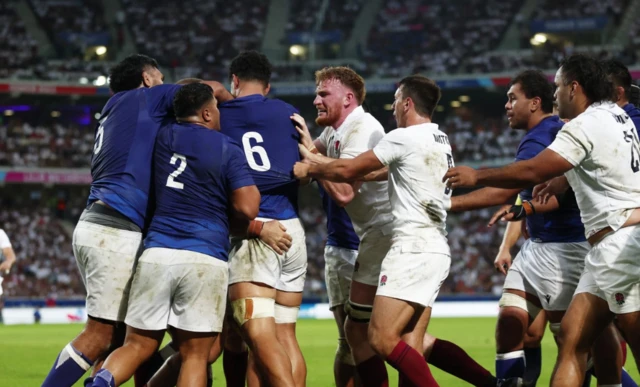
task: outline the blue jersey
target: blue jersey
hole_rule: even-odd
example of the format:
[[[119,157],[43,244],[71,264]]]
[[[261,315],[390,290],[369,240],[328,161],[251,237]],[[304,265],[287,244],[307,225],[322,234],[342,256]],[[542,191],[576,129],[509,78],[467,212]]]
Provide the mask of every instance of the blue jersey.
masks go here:
[[[629,116],[633,122],[636,127],[636,129],[640,129],[640,109],[639,109],[632,104],[629,103],[624,106],[623,109]]]
[[[261,194],[259,217],[281,220],[298,218],[298,191],[299,183],[292,175],[293,166],[300,158],[298,146],[299,135],[289,116],[298,111],[294,107],[280,100],[267,98],[257,94],[234,99],[219,105],[222,133],[234,139],[243,149],[254,180]]]
[[[254,184],[243,153],[240,148],[227,137],[214,130],[210,130],[199,125],[172,123],[160,128],[154,154],[154,180],[156,200],[155,210],[145,242],[145,248],[158,247],[195,251],[227,262],[229,247],[229,220],[230,195],[234,190]]]
[[[175,85],[160,85],[150,88],[140,88],[118,93],[111,97],[103,109],[97,130],[91,165],[92,182],[88,200],[88,204],[101,200],[128,218],[143,230],[149,212],[149,194],[151,186],[152,159],[155,140],[160,127],[165,120],[173,118],[172,104],[174,96],[181,86]]]
[[[335,202],[319,183],[318,185],[327,219],[327,245],[354,250],[358,250],[359,246],[359,239],[353,228],[351,221],[345,209],[337,205]]]
[[[584,227],[581,221],[580,214],[573,191],[570,189],[565,195],[560,208],[552,212],[526,216],[527,227],[532,240],[539,242],[585,242]],[[558,132],[565,123],[556,116],[551,116],[543,120],[525,134],[517,150],[516,161],[531,159],[548,147],[554,140]],[[529,188],[521,191],[520,196],[522,200],[531,200],[533,188]]]

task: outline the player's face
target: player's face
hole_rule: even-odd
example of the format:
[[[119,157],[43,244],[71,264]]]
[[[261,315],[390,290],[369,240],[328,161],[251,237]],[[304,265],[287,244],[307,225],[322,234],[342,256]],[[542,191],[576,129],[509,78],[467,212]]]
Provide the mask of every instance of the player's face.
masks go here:
[[[405,126],[403,122],[404,114],[404,107],[401,88],[398,88],[394,95],[394,101],[392,107],[393,113],[396,123],[398,127],[403,127]]]
[[[506,114],[509,122],[509,126],[514,129],[527,129],[528,124],[531,112],[531,100],[526,98],[526,96],[522,90],[520,84],[516,83],[510,87],[507,93],[508,100],[505,106]]]
[[[332,126],[340,120],[343,111],[345,107],[346,96],[348,92],[347,88],[342,85],[340,81],[332,79],[320,82],[316,89],[316,97],[314,100],[314,104],[317,108],[318,114],[316,119],[316,123],[321,126]]]
[[[148,67],[143,73],[143,81],[144,87],[151,87],[163,84],[164,77],[160,70],[154,67]]]
[[[565,84],[562,73],[562,66],[557,72],[555,76],[554,82],[556,87],[555,95],[554,96],[558,106],[558,114],[561,118],[566,119],[571,119],[576,117],[573,115],[572,98],[572,93],[571,89],[574,87],[572,84],[566,85]]]

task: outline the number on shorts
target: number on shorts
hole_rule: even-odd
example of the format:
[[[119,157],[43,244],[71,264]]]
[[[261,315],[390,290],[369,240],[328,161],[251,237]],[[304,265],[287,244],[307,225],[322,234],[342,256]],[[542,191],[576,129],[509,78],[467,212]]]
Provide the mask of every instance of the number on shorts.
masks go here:
[[[242,142],[247,161],[250,167],[254,170],[262,172],[267,171],[271,168],[271,164],[266,151],[263,147],[258,145],[252,146],[250,142],[253,138],[258,144],[264,142],[263,137],[259,133],[255,132],[246,132],[242,138]],[[258,164],[255,156],[256,154],[260,156],[261,164]]]
[[[187,161],[185,156],[175,153],[174,153],[170,161],[170,165],[176,165],[177,160],[180,160],[180,163],[177,169],[171,173],[168,177],[167,181],[166,186],[173,188],[180,189],[184,189],[184,184],[174,180],[182,173],[183,173],[187,166]]]
[[[446,154],[447,159],[448,169],[449,169],[454,167],[454,163],[453,158],[451,154]],[[448,187],[446,187],[445,190],[445,195],[449,195],[451,193],[451,189]]]
[[[104,134],[104,124],[107,119],[107,116],[104,117],[99,120],[99,124],[100,124],[96,133],[96,135],[93,153],[97,155],[100,151],[102,147]]]

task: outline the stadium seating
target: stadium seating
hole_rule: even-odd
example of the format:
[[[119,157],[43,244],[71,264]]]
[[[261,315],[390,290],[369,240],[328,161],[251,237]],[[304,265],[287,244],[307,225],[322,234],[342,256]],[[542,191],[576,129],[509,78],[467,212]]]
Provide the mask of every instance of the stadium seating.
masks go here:
[[[24,23],[15,12],[10,1],[3,1],[0,5],[0,44],[0,74],[0,78],[8,78],[14,74],[16,70],[35,66],[39,61],[37,43],[27,32],[25,28]]]

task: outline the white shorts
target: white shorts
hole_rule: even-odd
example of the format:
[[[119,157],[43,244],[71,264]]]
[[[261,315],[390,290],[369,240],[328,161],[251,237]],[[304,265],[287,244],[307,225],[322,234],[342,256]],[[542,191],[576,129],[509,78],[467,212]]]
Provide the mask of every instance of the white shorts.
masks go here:
[[[599,292],[593,293],[605,299],[609,305],[609,309],[616,314],[622,314],[640,311],[640,226],[631,226],[619,230],[609,235],[592,247],[586,258],[585,289],[593,280]]]
[[[540,243],[527,240],[523,245],[508,271],[504,284],[504,289],[511,289],[520,290],[538,297],[544,310],[553,311],[563,311],[567,310],[575,292],[584,268],[584,261],[589,249],[588,242],[560,243]]]
[[[283,255],[279,255],[272,249],[258,238],[250,239],[232,240],[232,247],[229,256],[229,284],[244,282],[254,282],[263,283],[278,290],[288,292],[303,292],[307,268],[307,254],[304,228],[298,218],[278,221],[285,227],[287,232],[292,238],[292,247]]]
[[[389,251],[392,244],[392,234],[385,235],[380,229],[371,229],[365,232],[360,241],[358,253],[352,277],[352,281],[368,285],[377,286],[378,284],[382,262]]]
[[[340,305],[345,305],[349,298],[351,283],[355,262],[358,254],[358,250],[354,250],[333,246],[327,245],[324,250],[325,264],[325,279],[330,307],[331,310]]]
[[[410,243],[394,243],[383,261],[376,296],[385,296],[419,304],[426,307],[432,306],[439,292],[440,287],[448,275],[451,263],[450,255],[438,253],[428,252],[428,244]]]
[[[145,330],[163,330],[170,326],[190,332],[221,332],[227,303],[228,275],[228,267],[227,263],[211,256],[191,251],[163,248],[150,248],[145,250],[139,260],[133,280],[126,320],[126,325]]]
[[[138,232],[118,229],[84,221],[79,221],[74,231],[72,244],[74,253],[81,276],[87,292],[86,302],[87,314],[91,317],[120,322],[124,320],[127,308],[127,303],[131,279],[135,263],[142,242],[142,234]]]

